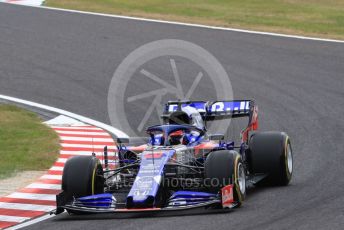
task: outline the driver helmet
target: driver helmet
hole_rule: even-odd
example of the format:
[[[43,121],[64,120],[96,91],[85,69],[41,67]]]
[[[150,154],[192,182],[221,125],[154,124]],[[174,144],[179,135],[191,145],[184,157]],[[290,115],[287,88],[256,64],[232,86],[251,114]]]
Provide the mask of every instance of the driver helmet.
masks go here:
[[[171,145],[176,145],[183,144],[184,136],[185,135],[184,131],[180,130],[176,130],[178,131],[175,131],[171,133],[170,133],[169,137],[169,141]]]

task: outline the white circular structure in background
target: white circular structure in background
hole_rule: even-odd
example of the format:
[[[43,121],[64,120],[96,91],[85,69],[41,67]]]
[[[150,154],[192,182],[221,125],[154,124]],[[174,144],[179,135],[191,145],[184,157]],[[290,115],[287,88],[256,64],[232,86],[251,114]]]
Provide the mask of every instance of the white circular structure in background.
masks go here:
[[[232,100],[233,94],[231,83],[229,78],[224,68],[214,56],[200,46],[187,41],[172,39],[166,39],[148,43],[136,49],[127,56],[118,67],[115,72],[111,81],[108,93],[108,110],[110,121],[113,126],[125,131],[132,136],[138,136],[135,130],[132,129],[127,118],[131,115],[125,113],[124,105],[127,101],[125,97],[125,92],[129,81],[136,71],[144,64],[156,58],[167,56],[176,56],[188,59],[200,66],[210,77],[215,87],[216,96],[218,100]],[[230,120],[214,122],[211,125],[211,129],[221,133],[225,133],[230,124]]]

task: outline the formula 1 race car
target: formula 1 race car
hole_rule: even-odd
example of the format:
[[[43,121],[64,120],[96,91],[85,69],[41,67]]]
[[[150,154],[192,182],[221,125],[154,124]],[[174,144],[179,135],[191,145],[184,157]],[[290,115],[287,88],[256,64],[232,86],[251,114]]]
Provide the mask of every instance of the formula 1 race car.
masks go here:
[[[117,138],[117,149],[114,153],[118,163],[116,168],[108,168],[109,154],[105,147],[103,164],[93,155],[72,157],[66,163],[63,171],[62,184],[62,191],[57,197],[57,208],[54,213],[58,214],[66,210],[70,213],[78,214],[87,213],[119,213],[188,211],[198,209],[207,210],[227,210],[240,206],[245,198],[247,187],[252,185],[277,186],[288,185],[291,179],[293,167],[292,150],[288,135],[283,132],[258,132],[258,108],[252,100],[237,100],[235,101],[217,101],[213,102],[193,101],[174,101],[166,103],[163,115],[163,124],[150,127],[146,130],[149,136],[147,144],[134,147],[128,145],[129,139]],[[232,141],[225,141],[223,134],[208,134],[206,125],[208,121],[237,118],[248,117],[248,126],[241,131],[241,142],[238,146]]]

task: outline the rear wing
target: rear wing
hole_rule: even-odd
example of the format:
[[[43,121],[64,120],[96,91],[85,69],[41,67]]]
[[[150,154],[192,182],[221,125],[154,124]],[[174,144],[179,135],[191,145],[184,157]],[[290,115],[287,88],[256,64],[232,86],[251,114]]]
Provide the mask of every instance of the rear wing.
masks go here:
[[[246,128],[242,130],[241,134],[242,142],[248,142],[249,133],[258,129],[258,108],[253,100],[232,100],[230,101],[216,101],[212,102],[208,101],[170,101],[165,105],[164,112],[161,118],[168,118],[171,113],[175,111],[181,110],[181,108],[189,106],[194,108],[198,110],[202,117],[204,121],[211,121],[225,119],[240,117],[248,117],[249,119],[248,124]]]
[[[209,102],[201,101],[169,101],[165,106],[164,110],[163,117],[166,117],[173,112],[185,107],[189,106],[197,109],[205,121],[224,119],[237,117],[241,117],[245,116],[249,117],[253,111],[254,107],[254,101],[250,100],[233,100],[231,101],[216,101],[212,102],[208,101]]]

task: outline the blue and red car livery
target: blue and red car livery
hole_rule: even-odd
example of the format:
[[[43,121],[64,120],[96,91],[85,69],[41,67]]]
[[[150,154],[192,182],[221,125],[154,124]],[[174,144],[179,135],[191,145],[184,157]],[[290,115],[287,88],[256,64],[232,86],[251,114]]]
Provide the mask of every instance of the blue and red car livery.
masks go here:
[[[226,210],[238,207],[243,203],[246,195],[246,189],[257,184],[268,185],[286,185],[290,182],[292,174],[292,151],[290,139],[285,132],[258,132],[258,108],[253,100],[236,100],[232,101],[172,101],[167,103],[163,112],[163,124],[147,127],[148,141],[145,145],[130,146],[130,139],[117,139],[117,149],[118,167],[114,169],[107,168],[108,152],[104,152],[105,163],[104,167],[94,156],[79,156],[69,159],[66,163],[63,174],[62,192],[57,196],[57,208],[54,213],[58,214],[66,210],[70,213],[107,213],[160,212],[202,210]],[[225,140],[225,134],[211,134],[207,129],[208,122],[213,121],[238,118],[243,117],[248,118],[248,122],[240,134],[241,140],[239,144],[235,144],[233,140]]]

